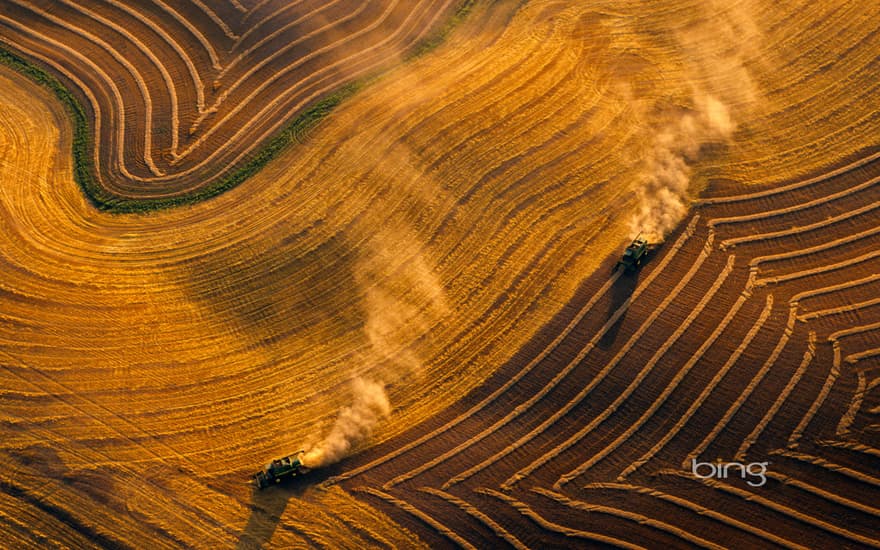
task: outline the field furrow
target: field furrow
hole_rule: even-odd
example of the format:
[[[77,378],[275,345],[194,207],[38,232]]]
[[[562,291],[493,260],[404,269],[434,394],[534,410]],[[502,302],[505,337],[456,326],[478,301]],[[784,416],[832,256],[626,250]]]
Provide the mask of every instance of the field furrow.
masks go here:
[[[12,547],[219,548],[878,547],[880,427],[880,109],[880,6],[862,2],[740,0],[736,2],[509,0],[155,0],[12,0],[0,5],[0,540]],[[246,483],[267,461],[302,450],[311,472],[258,491]],[[617,264],[626,246],[639,234],[649,240],[633,270]]]

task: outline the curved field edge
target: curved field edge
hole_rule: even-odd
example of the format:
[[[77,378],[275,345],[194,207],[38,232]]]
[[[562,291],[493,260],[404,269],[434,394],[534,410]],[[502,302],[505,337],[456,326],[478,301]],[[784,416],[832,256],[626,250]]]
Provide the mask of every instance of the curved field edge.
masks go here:
[[[141,213],[194,204],[217,196],[237,186],[253,176],[290,146],[304,141],[313,129],[342,103],[387,72],[389,68],[346,84],[304,110],[254,154],[241,166],[215,182],[189,194],[171,197],[151,199],[126,199],[107,192],[95,179],[94,172],[92,130],[86,110],[71,90],[48,70],[17,52],[12,44],[0,43],[0,62],[48,89],[60,100],[71,119],[73,132],[72,147],[74,179],[90,202],[100,210],[116,213]],[[403,63],[409,63],[429,53],[441,45],[455,28],[463,22],[472,11],[478,0],[463,0],[440,28],[413,46],[408,54],[404,56]]]

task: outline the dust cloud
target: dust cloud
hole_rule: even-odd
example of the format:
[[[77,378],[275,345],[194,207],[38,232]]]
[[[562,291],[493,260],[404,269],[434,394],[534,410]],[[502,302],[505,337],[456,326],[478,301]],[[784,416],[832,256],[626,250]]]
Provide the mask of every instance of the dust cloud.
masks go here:
[[[377,424],[391,412],[391,405],[384,387],[382,383],[358,377],[353,379],[351,383],[352,400],[350,405],[342,407],[330,431],[324,439],[306,451],[301,460],[306,467],[314,468],[326,466],[337,462],[349,454],[350,450],[368,438]]]
[[[444,290],[421,250],[416,237],[406,232],[384,232],[377,235],[367,250],[355,277],[364,293],[362,306],[366,315],[363,329],[373,356],[372,362],[379,365],[377,374],[388,381],[406,378],[418,381],[423,375],[422,362],[411,344],[430,332],[433,327],[448,311]]]
[[[754,107],[760,100],[760,92],[748,68],[749,64],[766,62],[757,57],[761,33],[747,1],[734,5],[722,0],[708,2],[704,7],[707,15],[701,22],[684,31],[677,32],[673,38],[676,53],[680,56],[684,89],[679,97],[690,97],[689,107],[681,108],[672,116],[662,109],[654,109],[649,126],[654,134],[646,138],[643,156],[643,170],[637,181],[635,210],[630,221],[631,238],[640,232],[652,242],[662,242],[666,236],[686,216],[689,205],[689,189],[692,179],[692,166],[709,145],[728,142],[737,128],[736,118]]]
[[[351,383],[351,402],[341,408],[333,425],[326,436],[308,449],[302,460],[307,467],[320,467],[332,464],[346,457],[359,445],[367,440],[384,418],[388,417],[393,409],[385,385],[409,382],[410,386],[423,380],[423,369],[415,345],[418,340],[429,336],[429,332],[448,311],[444,291],[424,255],[418,240],[409,231],[386,229],[379,232],[364,245],[355,273],[355,279],[363,295],[362,304],[364,315],[363,335],[367,345],[360,363],[366,363],[365,373],[355,375]]]
[[[688,208],[688,191],[691,179],[691,169],[689,165],[696,159],[705,145],[726,140],[736,128],[726,106],[718,99],[710,95],[695,96],[693,109],[685,112],[659,131],[654,137],[653,143],[645,161],[645,172],[641,179],[641,185],[636,189],[637,206],[630,222],[632,236],[640,233],[651,242],[662,242],[665,237],[686,215]]]
[[[445,293],[425,246],[425,240],[406,221],[388,219],[389,226],[369,228],[372,233],[357,240],[358,257],[353,277],[361,297],[363,350],[352,366],[351,401],[340,408],[337,418],[324,437],[307,449],[303,462],[313,467],[327,466],[346,457],[380,429],[382,421],[414,394],[411,389],[427,382],[420,354],[449,313]],[[641,177],[633,190],[635,201],[631,226],[634,234],[640,232],[654,242],[661,241],[687,214],[693,165],[708,146],[728,140],[737,128],[733,113],[755,99],[755,88],[746,69],[749,51],[734,44],[752,39],[757,30],[747,11],[722,2],[711,7],[718,13],[673,36],[676,47],[670,49],[669,67],[685,67],[671,85],[654,97],[632,97],[633,109],[648,134],[639,137],[642,157]],[[414,204],[434,205],[455,198],[444,196],[444,188],[418,169],[422,160],[405,149],[390,147],[391,134],[376,136],[376,151],[386,151],[384,158],[370,159],[361,147],[352,150],[351,158],[360,158],[360,163],[386,170],[388,183],[399,187]],[[398,80],[406,91],[394,109],[403,117],[415,114],[423,103],[431,101],[443,92],[416,72],[403,73]]]

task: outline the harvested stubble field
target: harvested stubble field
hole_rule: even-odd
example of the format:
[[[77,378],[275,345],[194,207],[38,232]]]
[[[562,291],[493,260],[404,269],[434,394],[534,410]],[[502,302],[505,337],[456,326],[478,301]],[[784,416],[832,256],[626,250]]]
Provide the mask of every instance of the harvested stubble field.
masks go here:
[[[311,2],[162,0],[148,10],[139,2],[14,0],[0,5],[0,42],[64,84],[87,114],[85,161],[92,183],[76,182],[71,104],[15,69],[0,69],[0,537],[9,547],[415,547],[658,547],[876,547],[880,496],[880,225],[879,6],[860,2],[559,2]],[[393,410],[350,457],[285,485],[256,493],[243,482],[268,459],[318,443],[351,398],[353,376],[383,383]],[[696,200],[642,269],[630,275],[610,270],[630,234],[631,215],[657,196],[643,181],[656,168],[666,184],[684,175]],[[354,81],[360,86],[302,139],[234,188],[225,178],[248,167],[283,129]],[[768,462],[765,485],[737,477],[701,479],[691,474],[691,460]],[[200,198],[229,187],[223,194],[184,207],[155,210],[166,197]]]

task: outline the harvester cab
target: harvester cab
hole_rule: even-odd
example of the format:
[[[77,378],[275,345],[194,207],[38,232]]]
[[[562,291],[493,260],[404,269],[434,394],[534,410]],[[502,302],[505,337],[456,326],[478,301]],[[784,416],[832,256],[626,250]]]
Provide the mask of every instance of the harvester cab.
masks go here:
[[[284,479],[290,478],[307,473],[310,470],[302,462],[301,458],[305,451],[301,450],[295,454],[274,460],[261,471],[254,474],[253,479],[257,488],[262,489],[274,484],[280,483]]]
[[[622,267],[627,272],[632,272],[638,269],[641,265],[648,251],[648,243],[647,239],[641,238],[641,232],[627,247],[619,261],[615,265],[615,271]]]

